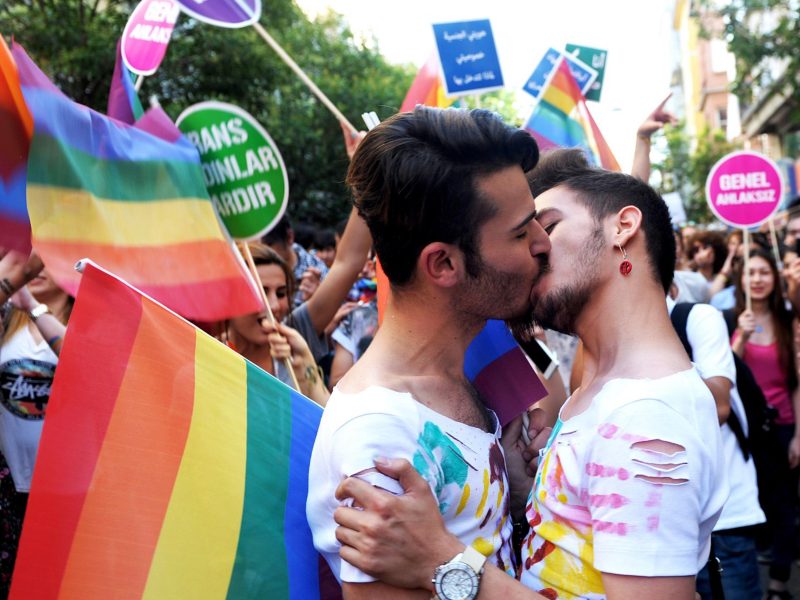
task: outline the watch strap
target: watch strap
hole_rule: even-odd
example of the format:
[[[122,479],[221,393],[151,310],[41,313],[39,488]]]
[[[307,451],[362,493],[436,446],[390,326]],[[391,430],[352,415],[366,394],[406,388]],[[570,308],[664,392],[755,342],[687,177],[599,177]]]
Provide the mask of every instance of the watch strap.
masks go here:
[[[486,557],[472,546],[467,546],[461,555],[459,560],[471,568],[476,574],[480,575],[482,572],[486,561]]]
[[[32,320],[35,321],[42,315],[50,312],[49,307],[45,304],[41,303],[30,310],[29,315]]]

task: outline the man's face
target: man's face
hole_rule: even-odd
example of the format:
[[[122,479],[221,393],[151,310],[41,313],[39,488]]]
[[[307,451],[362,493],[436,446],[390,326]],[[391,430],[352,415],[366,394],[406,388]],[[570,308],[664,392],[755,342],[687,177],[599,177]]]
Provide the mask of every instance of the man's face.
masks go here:
[[[479,274],[475,277],[468,277],[458,301],[462,309],[481,318],[510,319],[530,314],[532,288],[545,269],[550,246],[548,237],[535,219],[536,208],[523,172],[520,167],[511,167],[479,178],[476,183],[479,192],[486,201],[492,202],[496,209],[496,214],[481,226],[477,238],[479,257]]]
[[[608,244],[602,224],[597,222],[586,207],[577,200],[577,194],[562,184],[545,192],[536,198],[538,211],[537,220],[549,235],[552,248],[549,269],[534,288],[534,302],[533,319],[541,326],[565,333],[574,334],[576,321],[598,288],[607,270],[606,259]]]

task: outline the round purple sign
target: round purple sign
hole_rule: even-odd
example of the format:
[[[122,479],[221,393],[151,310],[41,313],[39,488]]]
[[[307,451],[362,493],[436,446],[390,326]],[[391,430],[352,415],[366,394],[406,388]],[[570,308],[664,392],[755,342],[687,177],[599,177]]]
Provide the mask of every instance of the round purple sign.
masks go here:
[[[706,181],[706,199],[713,213],[723,222],[733,227],[747,228],[759,225],[767,220],[776,212],[783,197],[783,182],[779,169],[773,161],[758,153],[747,151],[740,151],[727,154],[713,166]]]
[[[259,20],[261,13],[261,0],[175,0],[181,5],[181,9],[188,15],[201,21],[222,27],[233,28],[239,28],[251,25]]]

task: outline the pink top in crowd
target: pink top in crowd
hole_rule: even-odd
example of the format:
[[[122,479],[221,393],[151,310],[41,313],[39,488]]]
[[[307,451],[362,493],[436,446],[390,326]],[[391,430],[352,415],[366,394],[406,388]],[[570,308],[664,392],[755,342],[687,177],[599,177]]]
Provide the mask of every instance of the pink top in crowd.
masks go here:
[[[793,424],[795,420],[793,413],[791,398],[791,392],[788,387],[787,376],[785,372],[781,367],[777,344],[761,345],[746,342],[743,359],[752,371],[757,383],[761,388],[769,405],[773,407],[778,411],[777,424]]]

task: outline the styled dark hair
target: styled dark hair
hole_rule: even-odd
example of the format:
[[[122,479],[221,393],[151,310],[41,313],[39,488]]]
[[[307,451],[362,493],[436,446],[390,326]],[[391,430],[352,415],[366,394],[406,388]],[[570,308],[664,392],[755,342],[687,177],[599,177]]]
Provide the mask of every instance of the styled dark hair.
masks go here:
[[[519,166],[525,172],[535,165],[538,158],[538,148],[534,139],[526,132],[506,125],[496,114],[486,110],[441,109],[419,106],[414,111],[394,115],[369,132],[357,149],[347,176],[357,210],[369,227],[381,265],[392,285],[401,286],[412,280],[418,255],[426,245],[437,241],[457,245],[464,253],[467,272],[472,276],[478,275],[480,264],[477,242],[478,228],[495,213],[495,207],[477,191],[477,179],[511,166]]]
[[[676,249],[670,215],[665,202],[649,185],[632,176],[590,166],[583,150],[574,148],[553,150],[543,154],[539,163],[527,176],[534,197],[556,186],[563,185],[577,194],[577,199],[587,207],[597,222],[628,206],[636,206],[642,212],[642,227],[648,259],[654,279],[661,283],[666,293],[673,281]]]
[[[261,238],[262,243],[271,246],[277,244],[284,246],[288,246],[289,232],[292,228],[291,223],[288,217],[284,216],[270,231]]]
[[[336,244],[335,234],[333,229],[322,229],[317,231],[313,243],[313,247],[317,249],[334,248]]]
[[[722,268],[726,260],[728,251],[726,243],[726,239],[723,234],[715,231],[699,231],[692,236],[687,250],[687,254],[690,259],[694,258],[696,251],[694,244],[699,243],[705,246],[711,246],[714,252],[713,273],[718,273]]]
[[[795,364],[795,358],[793,334],[793,315],[791,311],[787,310],[782,292],[780,275],[773,256],[769,251],[757,248],[750,251],[749,258],[760,257],[768,263],[774,280],[774,286],[770,295],[767,299],[767,304],[772,321],[781,367],[787,375],[787,385],[791,391],[795,390],[798,384],[798,376]],[[744,263],[737,268],[734,280],[736,284],[735,289],[735,313],[737,317],[746,309],[746,303],[744,277]]]

